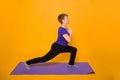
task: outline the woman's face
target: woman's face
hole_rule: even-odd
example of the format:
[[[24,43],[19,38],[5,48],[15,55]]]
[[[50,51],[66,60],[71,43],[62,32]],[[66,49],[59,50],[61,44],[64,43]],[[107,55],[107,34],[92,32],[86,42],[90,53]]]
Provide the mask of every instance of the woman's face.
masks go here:
[[[62,23],[67,25],[69,22],[68,18],[69,17],[65,16],[63,21],[64,22]]]

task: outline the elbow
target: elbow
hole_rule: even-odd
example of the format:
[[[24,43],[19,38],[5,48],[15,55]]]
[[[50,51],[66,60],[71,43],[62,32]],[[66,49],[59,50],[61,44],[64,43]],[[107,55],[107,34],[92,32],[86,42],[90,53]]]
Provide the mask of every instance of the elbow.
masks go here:
[[[68,39],[67,41],[68,43],[71,42],[71,39]]]

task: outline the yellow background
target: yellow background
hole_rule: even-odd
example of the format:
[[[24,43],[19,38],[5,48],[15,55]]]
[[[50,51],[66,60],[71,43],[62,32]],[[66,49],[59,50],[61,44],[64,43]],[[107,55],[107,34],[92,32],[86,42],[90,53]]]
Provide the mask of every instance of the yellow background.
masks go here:
[[[118,0],[3,0],[1,1],[0,2],[0,80],[55,80],[119,80],[120,78],[120,63],[119,61],[120,53],[120,1]],[[28,60],[29,59],[37,57],[42,56],[48,52],[52,43],[56,40],[57,32],[59,25],[60,25],[57,20],[57,16],[61,13],[67,13],[69,16],[70,23],[68,27],[71,26],[73,29],[73,37],[72,42],[69,44],[75,46],[78,48],[76,62],[88,62],[94,70],[96,74],[86,75],[10,75],[11,72],[19,62]],[[56,57],[49,62],[68,62],[69,56],[69,54],[61,54]]]

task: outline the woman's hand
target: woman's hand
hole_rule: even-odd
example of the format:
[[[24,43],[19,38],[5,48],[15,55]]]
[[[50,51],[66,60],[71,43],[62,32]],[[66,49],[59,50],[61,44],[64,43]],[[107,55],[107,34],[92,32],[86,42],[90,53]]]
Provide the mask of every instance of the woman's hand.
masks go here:
[[[67,30],[71,37],[72,33],[72,27],[68,28]]]

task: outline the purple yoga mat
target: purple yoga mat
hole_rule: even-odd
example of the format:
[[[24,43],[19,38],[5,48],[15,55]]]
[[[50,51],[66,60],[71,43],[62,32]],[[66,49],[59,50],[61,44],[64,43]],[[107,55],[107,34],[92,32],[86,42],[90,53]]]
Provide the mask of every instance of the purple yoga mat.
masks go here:
[[[94,73],[94,71],[93,70],[87,62],[78,62],[76,63],[77,67],[70,67],[69,68],[68,63],[55,63],[51,62],[47,63],[38,63],[30,66],[30,70],[27,70],[25,67],[23,62],[20,62],[11,73],[11,75],[17,75],[30,74],[28,75],[41,74],[39,75],[43,74],[47,75],[45,74],[87,74]]]

